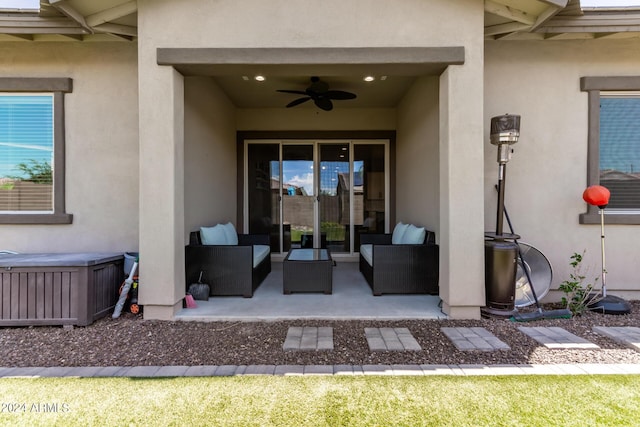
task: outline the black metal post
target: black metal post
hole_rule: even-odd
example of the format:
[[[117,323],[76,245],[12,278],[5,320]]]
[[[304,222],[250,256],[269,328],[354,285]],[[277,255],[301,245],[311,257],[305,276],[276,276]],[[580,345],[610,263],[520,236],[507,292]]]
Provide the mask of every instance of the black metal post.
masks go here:
[[[496,235],[500,237],[503,233],[504,204],[505,190],[506,168],[506,164],[502,163],[499,166],[498,193],[497,211],[496,222]]]

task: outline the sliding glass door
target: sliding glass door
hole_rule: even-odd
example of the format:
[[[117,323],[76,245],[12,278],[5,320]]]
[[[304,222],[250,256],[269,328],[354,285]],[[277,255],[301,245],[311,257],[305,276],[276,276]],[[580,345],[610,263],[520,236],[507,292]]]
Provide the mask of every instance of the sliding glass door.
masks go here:
[[[282,144],[282,187],[281,192],[283,225],[290,236],[291,248],[310,248],[317,247],[314,243],[314,238],[316,207],[316,199],[314,165],[314,144]],[[283,251],[287,251],[286,246]]]
[[[272,253],[286,253],[292,248],[307,248],[320,247],[330,249],[333,254],[358,252],[361,233],[384,233],[388,228],[388,144],[384,141],[363,142],[357,141],[246,141],[246,216],[249,233],[270,234]]]
[[[351,247],[350,239],[351,213],[351,180],[350,143],[319,143],[319,180],[320,184],[319,201],[320,232],[321,244],[330,249],[332,253],[349,252]]]
[[[248,144],[247,148],[246,187],[246,207],[245,216],[248,220],[248,229],[250,234],[269,234],[271,250],[275,252],[280,252],[282,238],[286,238],[281,229],[280,196],[280,156],[280,143],[260,143],[258,144]]]

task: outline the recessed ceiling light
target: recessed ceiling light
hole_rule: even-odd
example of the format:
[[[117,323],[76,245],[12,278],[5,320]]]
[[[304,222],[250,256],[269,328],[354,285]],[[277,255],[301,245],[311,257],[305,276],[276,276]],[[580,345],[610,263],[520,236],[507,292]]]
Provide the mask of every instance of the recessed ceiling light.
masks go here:
[[[245,81],[249,81],[249,77],[244,75],[243,74],[242,79]]]
[[[371,82],[375,80],[375,77],[373,76],[366,76],[362,79],[366,82]]]
[[[256,81],[261,82],[266,80],[266,77],[262,75],[256,75],[254,78]]]
[[[381,75],[380,80],[383,81],[387,79],[387,76],[385,75],[383,76],[382,77]]]

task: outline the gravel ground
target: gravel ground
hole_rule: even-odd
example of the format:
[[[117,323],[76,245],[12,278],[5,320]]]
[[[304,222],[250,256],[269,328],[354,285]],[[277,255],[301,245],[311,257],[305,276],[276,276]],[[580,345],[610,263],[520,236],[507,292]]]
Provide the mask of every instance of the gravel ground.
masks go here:
[[[592,331],[593,326],[640,326],[640,301],[632,301],[632,314],[619,316],[605,315],[589,312],[579,317],[518,323],[502,319],[464,320],[349,321],[223,322],[202,323],[194,322],[147,321],[126,312],[118,319],[104,318],[87,327],[30,327],[0,328],[0,367],[57,366],[127,366],[150,365],[238,365],[273,364],[277,365],[326,364],[519,364],[596,363],[640,363],[640,352],[625,347]],[[475,351],[459,352],[439,330],[446,326],[484,327],[510,346],[511,350],[485,352]],[[520,326],[559,326],[600,346],[600,350],[573,350],[547,349],[516,329]],[[334,350],[313,352],[283,351],[282,346],[289,326],[332,326],[334,330]],[[386,352],[370,352],[364,334],[364,327],[407,327],[422,347],[422,351]]]

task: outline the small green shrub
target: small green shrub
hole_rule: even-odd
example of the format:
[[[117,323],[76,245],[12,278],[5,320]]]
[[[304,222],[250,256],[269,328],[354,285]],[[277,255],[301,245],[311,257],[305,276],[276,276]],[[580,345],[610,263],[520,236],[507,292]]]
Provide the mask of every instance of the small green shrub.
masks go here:
[[[30,158],[29,163],[24,162],[18,163],[15,167],[22,175],[9,177],[16,180],[20,180],[43,184],[51,184],[53,181],[53,172],[50,162],[31,159]]]
[[[593,301],[594,295],[592,292],[595,288],[598,277],[594,279],[593,283],[584,283],[587,278],[586,272],[583,272],[582,262],[586,250],[581,253],[574,253],[570,258],[570,264],[573,269],[569,276],[569,280],[563,281],[559,286],[559,290],[566,294],[562,298],[562,304],[571,311],[573,315],[581,315]]]

